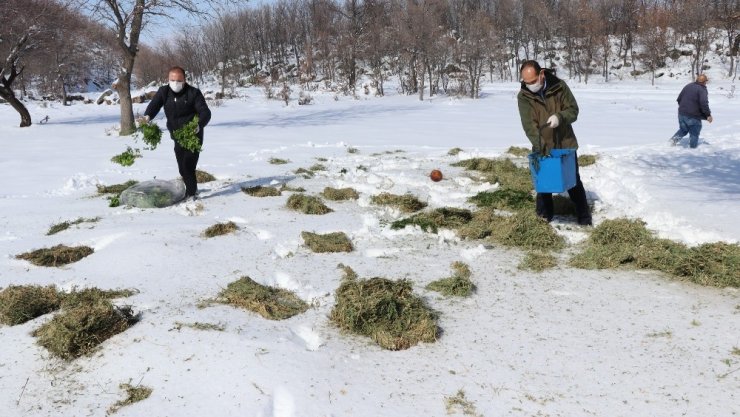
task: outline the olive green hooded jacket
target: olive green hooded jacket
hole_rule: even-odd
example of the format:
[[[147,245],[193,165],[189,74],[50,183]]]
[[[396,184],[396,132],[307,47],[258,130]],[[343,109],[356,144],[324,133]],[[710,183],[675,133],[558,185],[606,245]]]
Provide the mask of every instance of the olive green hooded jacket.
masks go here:
[[[577,103],[571,91],[565,82],[556,77],[550,70],[545,69],[546,89],[544,93],[544,98],[538,93],[533,93],[527,89],[526,85],[522,82],[520,91],[517,97],[522,126],[535,151],[540,151],[539,127],[546,125],[547,119],[552,115],[557,115],[559,122],[558,128],[553,129],[547,127],[542,130],[542,140],[547,150],[555,148],[572,149],[577,149],[578,145],[576,137],[572,128],[572,123],[576,122],[579,111]],[[555,137],[561,140],[560,146],[555,146]]]

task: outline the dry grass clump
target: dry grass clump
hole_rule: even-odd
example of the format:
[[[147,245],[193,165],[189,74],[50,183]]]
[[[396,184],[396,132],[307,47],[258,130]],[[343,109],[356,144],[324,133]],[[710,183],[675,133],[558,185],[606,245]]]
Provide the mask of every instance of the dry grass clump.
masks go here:
[[[292,172],[297,175],[300,175],[306,179],[308,179],[312,178],[316,174],[310,170],[303,168],[299,168]]]
[[[470,296],[475,289],[475,284],[470,280],[471,272],[469,268],[465,263],[459,262],[454,262],[452,265],[453,272],[452,276],[434,281],[426,286],[427,289],[439,292],[446,296],[454,296],[465,297]]]
[[[508,158],[498,159],[476,158],[465,160],[452,164],[452,166],[464,167],[469,170],[476,170],[484,173],[488,181],[500,184],[502,188],[507,188],[515,190],[526,191],[532,190],[531,175],[527,167],[520,167]]]
[[[132,296],[138,292],[130,289],[104,290],[94,287],[89,288],[75,289],[68,293],[59,293],[62,308],[73,308],[87,304],[93,304],[101,300],[108,300]]]
[[[579,155],[577,159],[577,163],[579,167],[583,167],[595,164],[598,159],[598,155]]]
[[[38,338],[38,343],[50,351],[54,355],[66,360],[70,360],[91,352],[99,345],[109,338],[124,331],[134,324],[137,320],[130,307],[117,307],[107,300],[98,300],[97,302],[81,304],[75,307],[65,310],[43,325],[32,334]]]
[[[305,214],[317,215],[321,215],[333,212],[333,210],[326,206],[321,199],[315,196],[311,196],[300,193],[294,194],[289,197],[286,203],[287,207],[293,210],[301,212]]]
[[[410,194],[398,195],[385,192],[371,197],[371,203],[378,205],[391,206],[397,208],[402,212],[406,213],[410,213],[418,211],[426,207],[427,203],[421,201],[416,197]]]
[[[300,234],[305,243],[313,252],[322,253],[350,252],[354,249],[352,243],[345,233],[341,232],[336,232],[325,234],[318,234],[304,231]]]
[[[445,397],[446,408],[447,414],[455,414],[458,410],[462,412],[463,415],[477,417],[483,417],[482,414],[479,414],[474,404],[466,398],[465,392],[461,388],[455,396]]]
[[[315,173],[316,172],[321,171],[325,171],[328,169],[323,164],[317,163],[308,168],[308,170]]]
[[[286,159],[277,158],[275,157],[271,157],[268,161],[268,163],[275,165],[282,165],[290,163],[290,160]]]
[[[329,200],[334,201],[355,200],[359,198],[359,193],[354,189],[349,187],[340,189],[329,187],[325,187],[322,193],[323,197]]]
[[[512,146],[505,152],[507,153],[514,156],[519,157],[526,157],[531,153],[531,149],[524,147],[520,147]]]
[[[289,318],[304,312],[309,308],[308,304],[296,296],[293,292],[283,289],[266,286],[258,283],[253,280],[248,276],[244,276],[228,285],[219,295],[220,302],[252,311],[267,319],[274,320],[280,320]]]
[[[617,219],[606,220],[594,228],[582,252],[571,258],[569,264],[577,268],[594,269],[616,268],[622,266],[633,266],[637,268],[658,270],[703,285],[722,287],[740,287],[740,245],[721,242],[709,243],[690,248],[680,243],[655,237],[645,226],[643,220]]]
[[[522,210],[510,216],[495,216],[491,218],[492,223],[488,225],[488,231],[490,231],[489,239],[504,245],[527,249],[554,250],[559,250],[565,247],[565,241],[563,237],[557,234],[555,230],[550,226],[548,222],[537,216],[534,212],[527,210]]]
[[[58,309],[61,302],[58,292],[54,286],[49,286],[45,287],[34,285],[13,286],[11,285],[0,292],[0,323],[8,325],[16,325],[21,324]]]
[[[259,186],[247,187],[241,187],[242,192],[248,195],[256,197],[264,197],[281,196],[282,194],[281,190],[275,187],[263,186],[257,185]]]
[[[44,248],[16,255],[17,259],[26,260],[37,266],[49,266],[56,267],[76,262],[93,253],[93,249],[87,246],[81,246],[71,247],[60,244],[50,248]]]
[[[458,155],[459,153],[463,151],[463,149],[458,147],[457,147],[450,149],[447,153],[447,155],[454,156]]]
[[[536,272],[540,272],[557,266],[557,259],[550,253],[539,251],[529,251],[519,264],[518,268],[522,270],[531,270]]]
[[[469,199],[468,201],[475,204],[479,207],[491,207],[506,210],[532,209],[534,202],[531,192],[513,189],[502,188],[492,192],[488,191],[479,193]]]
[[[138,181],[132,180],[126,181],[128,182],[107,186],[101,185],[97,185],[97,191],[99,195],[106,194],[119,194],[132,186],[138,184]]]
[[[336,303],[331,312],[330,319],[338,327],[349,332],[369,337],[385,349],[394,350],[403,350],[422,342],[435,342],[438,335],[437,314],[427,307],[421,298],[413,294],[411,283],[407,280],[395,281],[384,278],[357,279],[353,271],[345,266],[345,276],[335,294]]]
[[[211,174],[205,171],[200,170],[196,170],[196,181],[198,184],[205,183],[213,181],[215,181],[217,178]]]
[[[232,221],[224,223],[218,223],[204,230],[203,234],[206,238],[210,238],[227,234],[232,233],[238,230],[238,226]]]
[[[394,221],[391,225],[391,229],[402,229],[409,225],[415,225],[420,227],[423,231],[428,232],[437,233],[440,228],[456,229],[472,221],[473,215],[469,210],[449,207],[443,207],[427,212],[419,213],[410,217]]]
[[[49,229],[46,235],[53,235],[62,231],[66,230],[74,225],[78,225],[82,223],[94,223],[99,221],[101,217],[89,218],[83,218],[81,217],[77,219],[72,221],[66,221],[52,225]]]
[[[124,400],[118,401],[107,410],[108,414],[113,414],[122,408],[147,399],[153,391],[151,388],[144,386],[133,386],[129,384],[122,384],[118,387],[126,392],[126,397]]]
[[[295,187],[289,186],[286,184],[282,184],[281,188],[280,186],[280,191],[283,192],[305,192],[306,190],[305,188],[301,187]]]

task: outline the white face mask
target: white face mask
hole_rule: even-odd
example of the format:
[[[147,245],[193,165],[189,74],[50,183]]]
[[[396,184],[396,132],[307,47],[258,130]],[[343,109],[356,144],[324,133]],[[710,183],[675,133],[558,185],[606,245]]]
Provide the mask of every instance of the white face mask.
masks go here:
[[[543,85],[539,80],[537,83],[529,85],[526,85],[526,86],[532,93],[536,93],[540,91],[542,89]]]
[[[176,81],[169,81],[169,86],[173,92],[178,93],[184,88],[184,82]]]

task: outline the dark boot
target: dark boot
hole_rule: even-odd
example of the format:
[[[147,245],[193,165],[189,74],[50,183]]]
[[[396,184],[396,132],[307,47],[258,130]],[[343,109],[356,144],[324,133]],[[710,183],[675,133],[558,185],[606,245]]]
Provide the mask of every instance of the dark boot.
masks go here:
[[[549,222],[553,220],[554,208],[552,194],[550,193],[537,193],[536,200],[536,214],[540,217],[544,219]]]

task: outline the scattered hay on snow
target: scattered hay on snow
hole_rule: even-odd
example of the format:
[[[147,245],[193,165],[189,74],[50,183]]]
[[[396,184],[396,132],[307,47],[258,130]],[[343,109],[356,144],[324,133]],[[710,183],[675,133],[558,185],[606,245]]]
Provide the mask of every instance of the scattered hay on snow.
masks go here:
[[[437,233],[439,228],[443,228],[456,229],[471,221],[473,217],[472,213],[468,209],[463,209],[447,207],[442,207],[427,212],[419,213],[410,217],[394,221],[391,225],[391,229],[402,229],[408,225],[415,225],[420,227],[423,231],[428,232]]]
[[[282,165],[290,163],[290,160],[286,159],[283,159],[275,157],[271,157],[268,161],[268,163],[275,165]]]
[[[452,265],[453,272],[452,276],[434,281],[427,285],[427,289],[438,292],[446,296],[453,296],[466,297],[470,296],[475,289],[475,284],[470,280],[471,272],[469,268],[465,263],[459,262],[454,262]]]
[[[335,294],[336,303],[330,314],[331,321],[340,328],[349,332],[369,337],[385,349],[394,350],[406,349],[420,342],[435,342],[438,335],[437,314],[427,307],[421,298],[413,294],[411,283],[407,280],[395,281],[384,278],[357,279],[355,272],[344,266],[345,276]]]
[[[126,181],[128,182],[107,186],[101,185],[97,185],[97,191],[99,195],[108,194],[119,194],[132,186],[138,184],[138,181],[132,180]]]
[[[261,315],[263,317],[272,320],[280,320],[289,318],[304,312],[309,308],[308,304],[296,296],[293,292],[283,289],[270,287],[257,283],[248,276],[244,276],[238,280],[231,283],[219,294],[219,302],[246,309]]]
[[[446,408],[447,414],[455,414],[458,410],[462,412],[463,415],[475,417],[483,417],[482,414],[479,414],[474,404],[466,398],[465,392],[461,388],[455,396],[445,397]]]
[[[722,287],[740,287],[740,245],[721,242],[708,243],[690,248],[680,243],[655,237],[646,227],[642,220],[620,218],[606,220],[594,228],[586,242],[582,252],[570,258],[569,265],[577,268],[590,269],[616,268],[622,266],[633,266],[637,268],[656,270],[703,285]]]
[[[303,168],[299,168],[292,172],[294,172],[294,174],[299,175],[306,179],[308,179],[312,178],[316,174],[310,170]]]
[[[286,203],[287,207],[293,210],[301,212],[305,214],[318,215],[323,215],[334,211],[325,205],[320,198],[299,193],[300,194],[294,194],[289,197]]]
[[[91,288],[75,289],[68,293],[59,293],[62,308],[68,309],[77,307],[83,305],[87,305],[96,303],[102,300],[109,300],[119,298],[129,297],[139,292],[138,291],[129,289],[103,290],[92,286]]]
[[[134,324],[138,319],[133,313],[130,307],[117,307],[107,300],[100,300],[94,303],[84,304],[65,310],[43,325],[32,334],[38,338],[38,343],[56,356],[66,360],[70,360],[92,352],[100,344],[111,337],[124,331]]]
[[[350,252],[354,249],[352,243],[345,233],[341,232],[336,232],[325,234],[318,234],[304,231],[300,234],[305,243],[313,252],[320,253]]]
[[[248,195],[256,197],[265,197],[280,196],[282,195],[281,190],[275,187],[266,186],[262,186],[258,185],[259,186],[247,187],[241,187],[242,192]]]
[[[385,192],[377,195],[373,195],[371,198],[371,203],[378,205],[391,206],[396,208],[405,213],[410,213],[418,211],[426,207],[427,203],[420,201],[417,197],[410,194],[398,195]]]
[[[340,188],[340,189],[329,187],[325,187],[321,195],[328,200],[334,201],[355,200],[359,198],[359,193],[354,189],[349,187],[347,188]]]
[[[126,392],[126,399],[118,401],[108,409],[107,414],[114,414],[122,408],[147,399],[153,391],[151,388],[139,385],[137,386],[133,386],[129,384],[122,384],[118,387]]]
[[[16,325],[21,324],[58,309],[61,302],[58,292],[54,286],[49,286],[45,287],[34,285],[12,286],[12,285],[0,291],[0,323],[10,325]]]
[[[563,237],[557,234],[548,222],[537,216],[534,212],[527,210],[521,210],[510,216],[495,216],[491,217],[492,222],[488,227],[491,235],[488,238],[503,245],[527,249],[552,250],[559,250],[565,247],[565,241]]]
[[[484,173],[487,180],[493,183],[499,183],[502,188],[506,188],[523,191],[529,191],[533,190],[531,176],[528,167],[522,167],[517,165],[508,158],[500,159],[473,158],[452,164],[452,166],[463,167],[469,170],[476,170]]]
[[[66,221],[55,224],[50,227],[46,235],[53,235],[60,232],[68,229],[74,225],[78,225],[84,223],[95,223],[99,221],[101,217],[89,218],[84,218],[80,217],[75,220],[71,221]]]
[[[210,238],[227,234],[232,233],[238,230],[238,226],[232,221],[224,223],[218,223],[204,230],[203,234],[206,238]]]
[[[579,155],[577,159],[577,163],[579,167],[583,167],[595,164],[598,160],[598,156],[596,155]]]
[[[200,170],[196,170],[196,180],[198,184],[204,183],[211,182],[216,180],[216,177],[209,173],[205,171]]]
[[[447,153],[447,155],[454,156],[458,155],[459,153],[463,151],[463,149],[458,147],[457,147],[450,149]]]
[[[37,266],[49,266],[53,267],[60,266],[76,262],[93,253],[95,251],[91,248],[86,246],[81,246],[71,247],[63,245],[57,245],[50,248],[43,248],[17,255],[16,258],[28,261]]]
[[[529,251],[519,264],[518,268],[522,270],[529,270],[537,272],[541,272],[547,269],[554,268],[557,264],[557,259],[551,253],[540,251]]]
[[[305,188],[301,187],[296,187],[288,186],[287,184],[283,184],[280,188],[280,191],[285,192],[305,192],[306,190]]]

